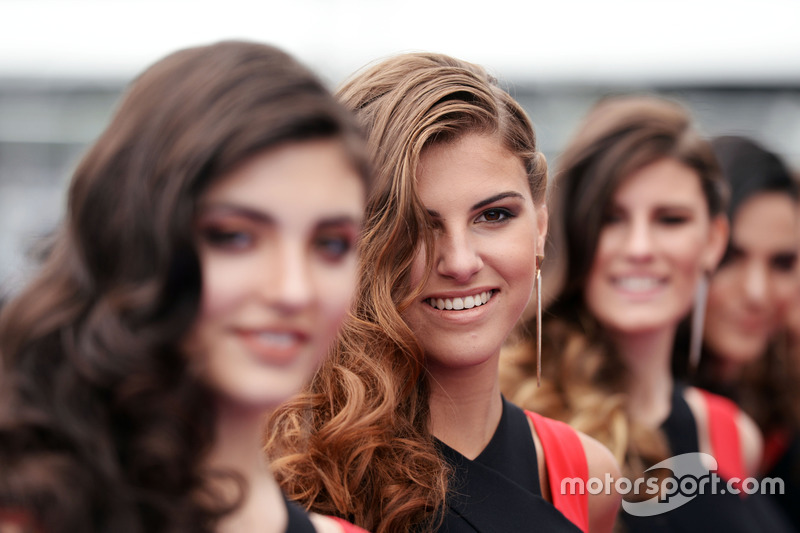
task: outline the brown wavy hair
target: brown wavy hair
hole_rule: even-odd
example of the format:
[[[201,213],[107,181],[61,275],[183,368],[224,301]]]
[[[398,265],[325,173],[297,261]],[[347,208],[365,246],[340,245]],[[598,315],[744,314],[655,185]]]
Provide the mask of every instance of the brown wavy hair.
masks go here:
[[[505,147],[525,164],[534,200],[543,199],[546,182],[546,161],[536,148],[534,131],[523,109],[481,67],[443,55],[418,53],[392,57],[356,75],[337,92],[344,104],[355,112],[366,130],[379,184],[368,202],[356,305],[331,354],[305,392],[272,415],[266,448],[286,495],[314,511],[340,516],[376,533],[431,529],[441,515],[448,486],[449,468],[436,449],[429,428],[428,386],[425,370],[425,354],[400,313],[417,297],[421,287],[410,287],[409,274],[413,258],[422,245],[432,251],[428,216],[417,195],[415,178],[421,152],[434,144],[451,142],[469,133],[497,135]]]
[[[524,325],[521,344],[508,349],[502,359],[501,388],[513,402],[548,416],[566,421],[609,447],[628,475],[638,475],[649,465],[669,456],[665,436],[632,422],[628,416],[625,390],[626,372],[623,362],[601,326],[585,305],[584,292],[603,225],[602,221],[616,191],[624,179],[645,166],[665,158],[677,160],[698,173],[710,217],[724,213],[727,195],[711,146],[692,125],[688,112],[677,103],[654,96],[637,95],[612,97],[600,101],[587,116],[560,158],[559,172],[554,181],[543,285],[550,290],[543,318],[542,355],[544,377],[541,388],[537,388],[535,339],[530,336],[537,326],[531,321]]]
[[[213,531],[217,521],[239,504],[211,494],[210,477],[236,474],[205,471],[201,465],[213,442],[214,410],[210,391],[192,371],[178,347],[197,315],[201,289],[201,270],[194,242],[195,201],[211,183],[251,156],[281,144],[316,138],[341,138],[351,162],[364,179],[369,175],[363,137],[355,121],[318,79],[287,54],[271,46],[242,42],[224,42],[175,52],[150,67],[133,82],[109,124],[76,168],[68,193],[67,214],[37,276],[23,292],[6,305],[0,318],[0,473],[0,509],[22,509],[49,533],[85,531],[122,533]]]

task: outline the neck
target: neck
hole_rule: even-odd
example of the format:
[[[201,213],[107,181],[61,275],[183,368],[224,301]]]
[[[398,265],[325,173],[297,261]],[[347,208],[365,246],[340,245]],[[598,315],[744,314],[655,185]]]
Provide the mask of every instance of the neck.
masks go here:
[[[744,365],[738,362],[725,358],[711,355],[709,363],[715,380],[724,386],[732,386],[741,380],[743,373]]]
[[[234,533],[259,530],[264,531],[283,531],[287,518],[282,494],[265,460],[261,444],[263,421],[266,414],[262,411],[244,409],[221,399],[217,406],[216,437],[205,466],[216,471],[235,472],[245,480],[244,497],[235,512],[227,516],[220,525],[220,531],[226,533]],[[236,498],[240,494],[238,485],[223,480],[219,482],[217,489],[230,498]]]
[[[502,413],[502,404],[498,381],[498,355],[476,366],[454,370],[450,368],[428,368],[430,388],[431,433],[440,440],[463,455],[471,459],[479,455],[491,439],[499,423]]]
[[[641,333],[612,335],[612,340],[626,367],[627,373],[628,410],[632,420],[650,427],[658,427],[670,413],[673,384],[671,369],[672,348],[675,331],[673,327],[664,329]]]

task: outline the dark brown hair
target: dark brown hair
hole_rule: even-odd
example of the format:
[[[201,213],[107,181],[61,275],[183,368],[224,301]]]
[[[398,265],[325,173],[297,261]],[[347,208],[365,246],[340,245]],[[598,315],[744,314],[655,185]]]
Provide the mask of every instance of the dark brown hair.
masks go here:
[[[340,138],[352,164],[365,181],[368,175],[363,139],[355,122],[317,78],[288,55],[272,46],[242,42],[224,42],[179,51],[154,64],[132,83],[110,123],[76,169],[69,191],[67,215],[35,280],[4,308],[0,320],[0,350],[2,357],[0,396],[0,508],[22,508],[37,518],[44,532],[106,531],[110,532],[211,531],[217,519],[237,504],[208,497],[208,475],[199,466],[213,439],[214,412],[209,392],[192,372],[178,346],[196,317],[201,288],[201,271],[193,239],[194,202],[209,184],[254,154],[281,144],[316,138]]]
[[[777,429],[800,429],[800,371],[789,350],[798,348],[790,345],[786,331],[780,331],[773,336],[761,357],[745,366],[740,382],[726,384],[719,382],[718,365],[721,358],[704,345],[698,369],[688,377],[696,385],[733,398],[756,422],[765,435]],[[752,139],[738,136],[723,136],[713,139],[712,145],[731,193],[731,203],[728,210],[728,215],[733,226],[739,210],[747,201],[760,194],[775,193],[784,195],[794,203],[798,201],[798,186],[785,163],[774,153]],[[687,376],[688,356],[677,348],[686,344],[685,340],[676,347],[674,370],[677,375]],[[678,338],[689,338],[689,328],[683,323]],[[722,270],[731,258],[729,241],[729,249],[720,266]]]

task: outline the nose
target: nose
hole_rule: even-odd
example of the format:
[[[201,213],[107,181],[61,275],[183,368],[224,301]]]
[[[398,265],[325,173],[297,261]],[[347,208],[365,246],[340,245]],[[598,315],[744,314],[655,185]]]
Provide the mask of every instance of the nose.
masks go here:
[[[743,285],[746,297],[749,303],[753,305],[765,305],[769,297],[770,289],[770,283],[769,272],[765,265],[756,262],[752,262],[746,266],[745,277]]]
[[[653,238],[650,226],[646,220],[632,220],[625,236],[624,247],[626,255],[631,259],[637,261],[646,261],[652,258],[653,252]]]
[[[483,267],[483,261],[479,252],[474,237],[467,231],[453,231],[440,234],[435,243],[435,269],[438,274],[458,282],[467,282]]]
[[[266,302],[285,313],[296,313],[310,305],[313,299],[314,292],[311,272],[312,266],[305,248],[301,243],[286,243],[279,248],[277,254],[265,258],[266,263],[263,267],[265,272],[271,272],[262,283],[261,291]]]

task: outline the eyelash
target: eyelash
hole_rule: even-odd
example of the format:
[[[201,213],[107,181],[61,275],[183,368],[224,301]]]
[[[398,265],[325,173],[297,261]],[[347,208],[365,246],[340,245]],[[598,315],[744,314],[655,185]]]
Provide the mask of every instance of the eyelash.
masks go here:
[[[340,261],[350,253],[353,248],[354,243],[348,236],[320,236],[314,240],[314,247],[319,251],[323,258],[331,262],[336,262]]]
[[[475,222],[481,223],[496,224],[503,223],[515,217],[517,215],[508,209],[495,207],[496,208],[491,208],[484,211],[475,219]],[[497,214],[502,217],[497,220],[487,220],[486,218],[487,214]]]
[[[796,266],[797,258],[795,255],[781,255],[783,256],[774,257],[771,261],[772,268],[777,271],[782,272],[793,272]]]
[[[223,249],[236,250],[244,250],[249,248],[253,244],[254,238],[249,232],[242,230],[226,229],[219,227],[209,226],[211,227],[202,228],[200,232],[201,236],[209,245]]]
[[[664,224],[669,225],[680,225],[685,223],[689,221],[689,217],[682,215],[664,215],[659,217],[659,221]]]
[[[664,225],[673,226],[681,225],[689,222],[690,218],[684,215],[662,215],[657,218],[658,222]],[[603,216],[602,220],[602,224],[611,224],[619,222],[623,220],[623,215],[610,213]]]

